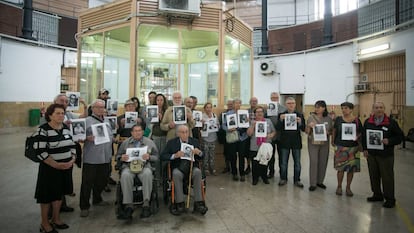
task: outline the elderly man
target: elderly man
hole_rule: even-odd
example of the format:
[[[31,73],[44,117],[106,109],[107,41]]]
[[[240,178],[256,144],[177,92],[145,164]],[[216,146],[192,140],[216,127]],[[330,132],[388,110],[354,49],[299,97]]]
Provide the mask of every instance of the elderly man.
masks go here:
[[[277,92],[272,92],[270,95],[270,101],[273,102],[277,102],[277,115],[273,116],[267,116],[271,121],[272,122],[275,129],[278,121],[278,115],[286,111],[286,107],[280,104],[279,97],[279,93]],[[276,135],[272,142],[273,150],[275,153],[277,149],[277,151],[278,157],[279,169],[280,171],[281,161],[281,155],[280,146],[278,145],[280,140],[280,133],[276,132]],[[268,164],[268,168],[269,172],[268,177],[269,179],[274,177],[275,171],[275,162],[276,152],[274,157],[273,155],[272,157]]]
[[[89,214],[90,203],[89,202],[91,191],[93,192],[93,205],[108,205],[108,203],[102,200],[101,194],[107,183],[109,169],[112,153],[112,139],[108,142],[96,145],[94,141],[95,136],[93,136],[91,126],[95,124],[104,123],[105,103],[103,100],[97,99],[91,103],[92,115],[86,118],[86,138],[84,146],[83,157],[82,184],[81,182],[80,201],[81,217],[87,217]],[[112,130],[107,123],[104,130],[108,130],[108,135],[112,135]]]
[[[179,126],[175,124],[173,120],[173,110],[173,106],[178,106],[182,106],[182,96],[180,92],[174,92],[173,95],[173,105],[171,106],[165,111],[164,116],[160,125],[160,128],[165,131],[167,131],[167,135],[166,137],[167,141],[176,137],[176,127]],[[190,136],[192,136],[191,133],[191,129],[195,126],[195,122],[192,116],[192,113],[190,108],[189,107],[185,107],[185,113],[187,117],[187,123],[185,124],[190,130]]]
[[[190,137],[189,136],[189,128],[185,125],[180,125],[177,130],[178,134],[178,137],[168,141],[166,146],[160,158],[164,161],[171,161],[172,175],[174,183],[174,191],[175,197],[174,204],[171,209],[171,213],[174,215],[179,215],[185,211],[183,187],[183,180],[189,176],[190,168],[190,161],[185,159],[180,159],[185,156],[185,152],[181,151],[181,143],[186,143],[194,146],[194,148],[191,152],[194,156],[194,165],[192,169],[192,177],[194,189],[194,212],[198,212],[204,215],[208,210],[202,196],[202,188],[201,184],[202,180],[202,175],[201,171],[198,167],[198,161],[202,159],[202,153],[199,147],[198,141]]]
[[[384,199],[383,207],[387,208],[391,208],[395,207],[395,203],[396,201],[394,191],[394,146],[400,144],[402,140],[402,132],[396,121],[385,114],[385,105],[381,102],[376,102],[373,106],[373,114],[364,122],[364,129],[362,137],[364,155],[367,159],[371,186],[373,196],[367,198],[367,202],[383,202]],[[383,135],[380,138],[380,144],[376,143],[370,143],[368,138],[372,135]],[[381,181],[382,183],[383,190],[381,190]]]
[[[305,131],[305,121],[302,113],[296,112],[296,100],[292,97],[288,97],[285,102],[287,110],[279,115],[279,119],[276,126],[276,130],[280,133],[280,142],[278,146],[280,145],[281,149],[281,154],[278,156],[281,156],[280,173],[280,177],[279,186],[284,186],[287,182],[288,164],[289,156],[290,152],[292,151],[292,155],[294,162],[294,185],[300,188],[303,188],[303,185],[300,179],[301,171],[301,152],[302,146],[301,131]],[[286,118],[286,114],[296,114],[296,118],[292,118],[297,127],[294,129],[285,128],[285,121],[289,119]]]
[[[125,215],[120,217],[128,220],[132,218],[133,208],[133,194],[132,196],[135,173],[131,172],[130,168],[129,157],[126,153],[127,148],[140,148],[147,147],[147,152],[141,156],[145,163],[145,164],[142,170],[138,175],[138,177],[142,183],[143,199],[143,208],[140,217],[145,218],[149,217],[151,213],[149,207],[149,203],[152,191],[153,175],[150,162],[155,163],[159,161],[159,153],[156,146],[152,140],[143,136],[145,128],[142,124],[136,124],[131,129],[131,137],[130,137],[122,143],[117,153],[117,161],[122,162],[121,171],[121,177],[120,179],[123,196],[123,204],[126,205]]]

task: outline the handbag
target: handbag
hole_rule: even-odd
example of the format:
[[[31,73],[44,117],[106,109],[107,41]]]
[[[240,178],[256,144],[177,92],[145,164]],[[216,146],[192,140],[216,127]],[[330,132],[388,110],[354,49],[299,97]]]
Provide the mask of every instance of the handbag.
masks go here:
[[[145,163],[145,162],[139,159],[135,160],[134,160],[130,162],[130,171],[133,173],[139,173],[143,170]]]
[[[239,141],[239,135],[237,130],[234,131],[225,133],[227,134],[226,135],[226,142],[229,143],[234,143],[238,141]]]

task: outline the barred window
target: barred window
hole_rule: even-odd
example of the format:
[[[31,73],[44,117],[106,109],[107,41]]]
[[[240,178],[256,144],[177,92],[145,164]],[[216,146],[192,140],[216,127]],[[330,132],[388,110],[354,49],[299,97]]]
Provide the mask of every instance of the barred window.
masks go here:
[[[33,37],[37,39],[40,42],[44,42],[44,43],[57,45],[58,44],[58,40],[59,22],[60,17],[57,16],[36,11],[33,11],[33,25],[32,23],[33,31]]]

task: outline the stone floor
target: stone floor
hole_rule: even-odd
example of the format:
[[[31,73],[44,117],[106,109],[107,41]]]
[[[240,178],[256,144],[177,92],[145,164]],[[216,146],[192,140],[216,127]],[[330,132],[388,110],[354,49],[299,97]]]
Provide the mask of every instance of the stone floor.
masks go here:
[[[277,184],[279,178],[272,179],[270,184],[266,185],[261,182],[256,186],[251,186],[251,177],[245,182],[233,182],[229,174],[221,174],[207,177],[207,203],[209,210],[205,217],[189,213],[178,217],[170,214],[166,206],[160,200],[161,206],[159,213],[145,220],[139,219],[140,208],[134,214],[135,218],[128,224],[115,218],[115,205],[104,207],[92,207],[88,218],[79,218],[80,211],[78,207],[81,169],[74,168],[74,176],[76,197],[67,197],[70,206],[76,207],[75,212],[62,214],[62,218],[71,228],[59,232],[71,233],[96,232],[104,233],[155,232],[208,232],[216,233],[269,232],[339,232],[414,232],[414,181],[414,143],[408,143],[406,149],[396,148],[395,165],[397,206],[393,209],[383,209],[380,203],[366,203],[366,197],[371,195],[366,160],[361,160],[362,171],[355,176],[352,188],[354,193],[353,197],[335,195],[336,181],[336,174],[331,156],[325,182],[327,190],[318,189],[309,193],[308,166],[308,156],[306,147],[302,152],[302,180],[305,185],[304,189],[294,187],[291,182],[281,188]],[[40,217],[40,208],[33,199],[37,172],[37,165],[24,158],[23,153],[25,135],[29,135],[30,129],[20,129],[15,132],[11,131],[0,133],[0,147],[2,151],[0,158],[3,174],[0,178],[0,232],[32,233],[39,231]],[[103,194],[104,199],[113,203],[115,198],[115,186],[111,186],[112,192]],[[222,165],[221,155],[217,155],[217,169],[221,171]],[[291,159],[289,165],[289,180],[293,175]]]

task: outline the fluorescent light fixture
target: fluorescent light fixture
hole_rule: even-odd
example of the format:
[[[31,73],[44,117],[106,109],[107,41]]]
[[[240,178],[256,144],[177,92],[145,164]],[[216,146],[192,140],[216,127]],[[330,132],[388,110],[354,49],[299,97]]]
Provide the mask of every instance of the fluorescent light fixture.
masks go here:
[[[83,78],[79,79],[83,82],[86,82],[87,80]]]
[[[102,56],[98,53],[84,52],[83,52],[81,54],[82,57],[85,57],[98,58]]]
[[[364,55],[366,54],[378,52],[386,50],[390,48],[390,44],[388,43],[384,44],[383,44],[376,46],[372,47],[363,49],[360,50],[360,55]]]

